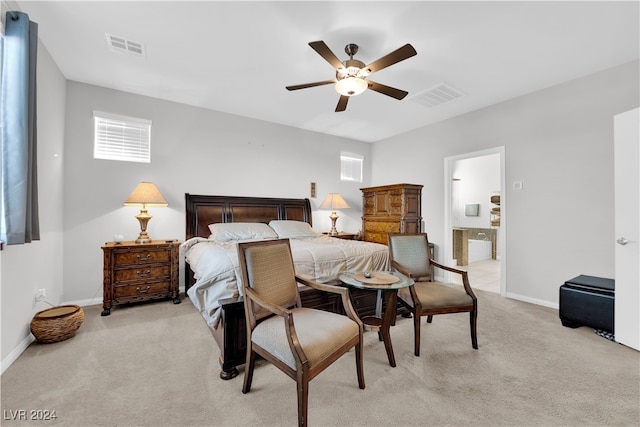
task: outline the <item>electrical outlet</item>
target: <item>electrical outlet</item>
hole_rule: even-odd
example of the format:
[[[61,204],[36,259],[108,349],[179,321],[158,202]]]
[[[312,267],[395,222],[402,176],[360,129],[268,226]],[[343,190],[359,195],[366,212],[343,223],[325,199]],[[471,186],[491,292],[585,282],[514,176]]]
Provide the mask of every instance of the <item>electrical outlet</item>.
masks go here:
[[[36,302],[44,300],[46,296],[46,289],[44,288],[40,288],[39,290],[38,288],[34,294],[34,299]]]

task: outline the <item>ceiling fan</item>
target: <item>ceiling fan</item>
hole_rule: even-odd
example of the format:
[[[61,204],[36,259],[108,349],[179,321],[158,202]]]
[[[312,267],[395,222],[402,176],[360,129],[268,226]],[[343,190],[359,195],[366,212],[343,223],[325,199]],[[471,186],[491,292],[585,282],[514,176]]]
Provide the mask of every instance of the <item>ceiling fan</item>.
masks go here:
[[[352,57],[358,52],[358,44],[346,44],[345,51],[350,59],[341,62],[323,41],[315,41],[308,44],[331,65],[336,69],[336,78],[332,80],[327,80],[304,84],[288,86],[285,88],[290,91],[331,84],[335,84],[335,89],[341,95],[335,110],[337,112],[345,111],[349,98],[363,92],[368,89],[400,100],[407,96],[408,92],[372,81],[366,80],[368,76],[387,67],[409,58],[417,54],[416,50],[410,44],[406,44],[400,48],[378,59],[367,65]]]

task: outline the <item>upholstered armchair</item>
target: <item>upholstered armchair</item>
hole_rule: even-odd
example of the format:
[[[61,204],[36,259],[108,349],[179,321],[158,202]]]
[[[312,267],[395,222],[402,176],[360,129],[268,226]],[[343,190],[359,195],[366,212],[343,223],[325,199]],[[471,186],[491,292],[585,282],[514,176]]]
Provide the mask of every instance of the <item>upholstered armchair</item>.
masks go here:
[[[300,426],[307,425],[309,381],[354,347],[359,389],[365,389],[363,366],[363,326],[351,304],[347,288],[312,282],[295,275],[289,240],[281,239],[238,243],[238,254],[243,288],[247,331],[247,349],[243,393],[250,392],[257,354],[261,356],[297,382],[298,422]],[[298,283],[340,295],[346,315],[302,307],[298,289]]]
[[[452,313],[469,312],[472,347],[477,350],[477,299],[470,285],[467,272],[439,264],[433,260],[426,232],[409,234],[391,233],[388,237],[391,267],[415,280],[414,285],[408,288],[400,289],[398,293],[398,301],[412,313],[414,321],[414,352],[417,357],[420,353],[420,325],[422,316],[427,316],[427,322],[431,323],[434,315]],[[462,285],[447,284],[435,281],[434,267],[461,275]]]

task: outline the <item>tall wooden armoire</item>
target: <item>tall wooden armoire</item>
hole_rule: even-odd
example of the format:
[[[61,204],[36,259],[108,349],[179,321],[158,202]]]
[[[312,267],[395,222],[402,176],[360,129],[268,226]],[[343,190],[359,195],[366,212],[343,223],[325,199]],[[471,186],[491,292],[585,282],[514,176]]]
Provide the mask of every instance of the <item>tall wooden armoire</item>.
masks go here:
[[[363,240],[378,243],[387,244],[387,234],[396,232],[409,233],[421,232],[421,197],[422,185],[410,184],[395,184],[365,188],[361,188],[363,195],[363,213],[362,220]]]

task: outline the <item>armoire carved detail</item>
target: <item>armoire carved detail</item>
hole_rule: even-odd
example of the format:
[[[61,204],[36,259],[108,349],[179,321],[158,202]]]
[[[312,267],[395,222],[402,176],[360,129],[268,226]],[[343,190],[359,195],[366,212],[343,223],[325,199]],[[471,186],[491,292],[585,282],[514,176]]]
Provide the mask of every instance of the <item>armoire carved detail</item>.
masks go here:
[[[362,188],[363,199],[362,234],[365,241],[387,244],[387,233],[394,233],[398,232],[407,233],[421,232],[422,217],[421,212],[421,197],[422,185],[412,184],[396,184],[390,185]]]

